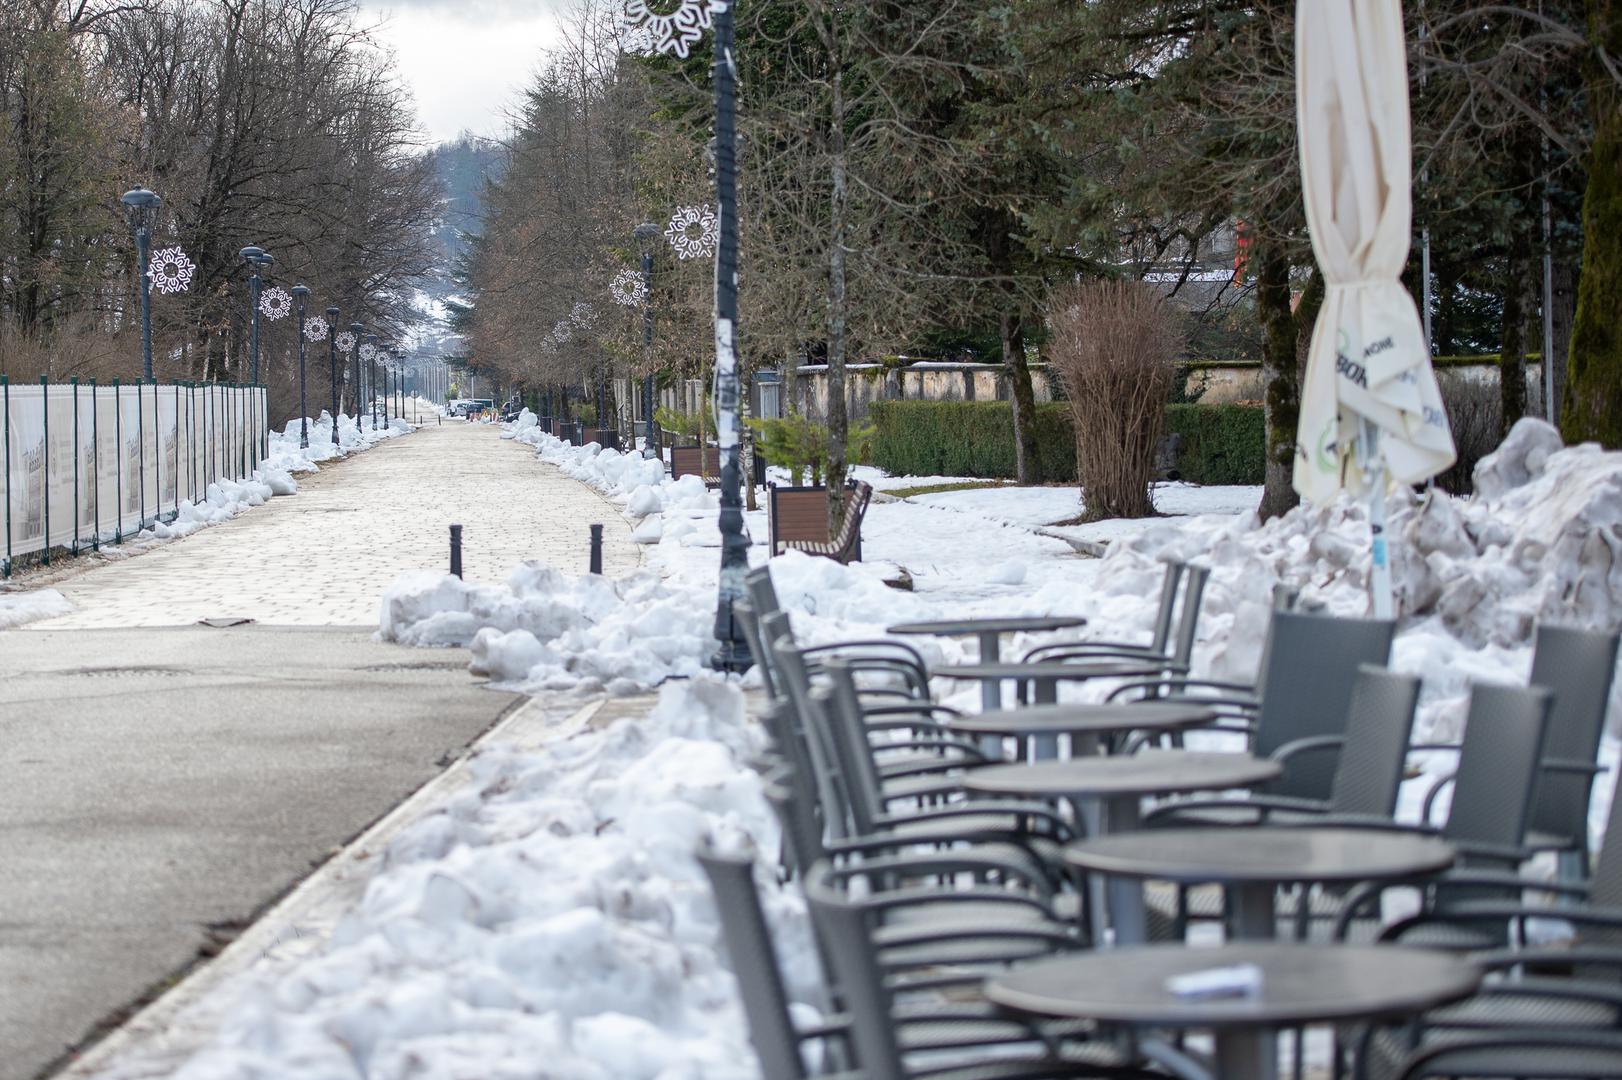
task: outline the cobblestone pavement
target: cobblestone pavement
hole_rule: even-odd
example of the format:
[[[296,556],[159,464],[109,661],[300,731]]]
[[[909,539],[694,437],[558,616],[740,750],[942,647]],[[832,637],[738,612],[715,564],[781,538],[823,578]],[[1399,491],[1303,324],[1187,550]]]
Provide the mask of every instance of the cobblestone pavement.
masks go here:
[[[499,439],[494,427],[454,422],[422,429],[299,479],[301,492],[135,558],[99,565],[52,583],[77,609],[71,614],[29,625],[32,629],[49,630],[186,625],[208,618],[245,617],[266,624],[302,626],[376,626],[380,595],[396,576],[409,570],[448,566],[448,524],[464,525],[464,575],[470,580],[500,582],[515,564],[538,558],[570,572],[587,571],[590,523],[605,525],[604,573],[615,577],[637,567],[641,555],[620,512],[601,496],[536,459],[531,448]]]

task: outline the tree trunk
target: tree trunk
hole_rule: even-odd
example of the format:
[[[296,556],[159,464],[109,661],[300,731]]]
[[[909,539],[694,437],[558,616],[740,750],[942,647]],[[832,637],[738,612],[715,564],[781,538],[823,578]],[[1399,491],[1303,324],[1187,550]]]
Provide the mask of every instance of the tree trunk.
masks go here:
[[[1583,250],[1576,311],[1561,419],[1562,434],[1568,444],[1595,439],[1610,449],[1622,447],[1622,110],[1622,94],[1595,60],[1588,82],[1594,125],[1583,210]],[[1622,0],[1586,0],[1590,39],[1614,57],[1622,48]]]
[[[1561,403],[1564,397],[1577,297],[1577,266],[1575,262],[1557,258],[1553,266],[1553,301],[1552,308],[1553,336],[1553,365],[1554,385],[1552,418],[1558,423]]]
[[[848,430],[845,365],[847,324],[846,257],[848,199],[844,104],[841,74],[836,50],[830,49],[832,94],[829,138],[831,186],[828,304],[827,381],[828,404],[827,411],[828,444],[826,473],[829,538],[836,537],[843,522],[845,503],[843,491],[847,469],[846,453]],[[831,27],[830,34],[838,34],[838,27]]]
[[[1432,353],[1436,356],[1449,356],[1457,354],[1457,289],[1462,277],[1462,265],[1447,257],[1437,258],[1439,249],[1433,247],[1433,265],[1435,293],[1435,310],[1432,325]]]
[[[1017,312],[1005,309],[1000,318],[1000,333],[1003,363],[1011,381],[1015,454],[1016,481],[1021,484],[1035,484],[1047,478],[1037,475],[1035,436],[1035,402],[1033,385],[1025,353],[1024,321]]]
[[[1505,434],[1526,412],[1526,373],[1527,333],[1533,310],[1533,260],[1530,234],[1522,227],[1512,241],[1503,291],[1501,345],[1498,369],[1501,411],[1501,433]]]
[[[1258,277],[1257,306],[1264,330],[1263,381],[1266,441],[1264,491],[1258,514],[1265,521],[1282,515],[1299,504],[1299,496],[1293,486],[1293,473],[1297,450],[1300,400],[1300,374],[1297,350],[1298,325],[1292,310],[1288,262],[1282,255],[1269,251],[1262,255]]]

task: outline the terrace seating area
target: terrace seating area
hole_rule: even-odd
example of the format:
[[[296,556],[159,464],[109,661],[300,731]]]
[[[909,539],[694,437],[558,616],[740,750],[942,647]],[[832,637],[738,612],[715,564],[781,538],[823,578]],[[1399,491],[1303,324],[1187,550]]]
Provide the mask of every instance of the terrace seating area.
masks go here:
[[[1295,595],[1279,593],[1254,684],[1208,681],[1192,673],[1205,570],[1167,563],[1154,631],[1143,641],[1089,641],[1085,614],[893,626],[887,639],[802,645],[764,566],[749,574],[749,601],[738,608],[763,676],[771,750],[757,765],[782,827],[782,853],[701,845],[759,1061],[769,1080],[834,1077],[850,1080],[1012,1080],[1065,1077],[1269,1080],[1277,1076],[1355,1078],[1622,1077],[1622,799],[1610,799],[1608,841],[1590,850],[1590,803],[1617,786],[1598,758],[1617,661],[1618,634],[1541,625],[1528,685],[1476,683],[1458,744],[1414,743],[1412,730],[1426,679],[1390,670],[1394,623],[1299,609]],[[808,906],[823,980],[816,1023],[793,1007],[755,881],[767,875],[792,884]],[[929,634],[978,637],[980,662],[932,669],[906,638]],[[981,710],[969,714],[938,701],[939,691],[966,682],[981,686]],[[1010,634],[1039,634],[1013,660],[1001,657]]]

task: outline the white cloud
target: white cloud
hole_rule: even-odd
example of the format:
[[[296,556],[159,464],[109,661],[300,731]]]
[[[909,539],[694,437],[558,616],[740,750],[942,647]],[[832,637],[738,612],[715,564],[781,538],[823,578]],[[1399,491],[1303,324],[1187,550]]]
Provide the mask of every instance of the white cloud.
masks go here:
[[[511,109],[545,49],[559,42],[558,3],[533,0],[379,0],[362,5],[363,17],[378,23],[378,37],[396,52],[400,76],[413,91],[423,126],[432,142],[449,140],[465,130],[493,136],[505,128],[505,114]]]

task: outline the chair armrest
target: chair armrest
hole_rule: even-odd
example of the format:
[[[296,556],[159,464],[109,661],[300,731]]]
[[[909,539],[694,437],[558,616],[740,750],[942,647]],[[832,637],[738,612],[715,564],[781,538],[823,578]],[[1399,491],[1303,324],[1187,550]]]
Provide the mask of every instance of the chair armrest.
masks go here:
[[[1341,749],[1345,742],[1345,735],[1321,735],[1296,739],[1279,746],[1269,756],[1272,761],[1285,762],[1294,757],[1304,753]]]
[[[887,854],[833,866],[827,871],[830,879],[847,881],[852,878],[871,875],[893,879],[897,875],[942,878],[965,873],[980,876],[995,874],[1004,879],[1016,879],[1050,901],[1054,891],[1052,882],[1025,863],[977,851],[953,851],[948,848],[918,852]],[[947,885],[936,885],[937,891],[951,891]],[[1018,893],[1005,893],[1011,900]]]
[[[1573,774],[1595,776],[1608,770],[1597,763],[1571,759],[1553,758],[1544,757],[1540,762],[1540,766],[1543,770]]]
[[[1567,896],[1582,900],[1591,893],[1588,882],[1577,882],[1554,879],[1544,880],[1529,878],[1513,872],[1472,869],[1454,869],[1429,883],[1435,892],[1441,893],[1451,888],[1502,888]],[[1478,902],[1479,896],[1469,902]]]
[[[1179,811],[1198,811],[1208,809],[1234,809],[1255,810],[1259,820],[1265,822],[1270,810],[1284,810],[1323,815],[1328,814],[1325,804],[1311,800],[1261,794],[1256,794],[1248,797],[1213,798],[1195,798],[1160,804],[1144,814],[1142,820],[1146,825],[1161,818],[1171,818],[1169,824],[1176,825]],[[1182,824],[1193,826],[1201,825],[1197,820]],[[1315,820],[1310,825],[1319,826],[1321,821]]]
[[[1111,655],[1126,656],[1137,659],[1147,657],[1159,658],[1167,654],[1155,650],[1152,646],[1118,641],[1064,641],[1051,642],[1033,647],[1021,656],[1021,662],[1031,662],[1049,653],[1060,651],[1080,653],[1094,651]]]
[[[863,709],[864,716],[881,715],[889,715],[912,712],[929,714],[940,713],[955,717],[963,716],[962,711],[953,707],[926,701],[919,701],[912,704],[882,705]]]
[[[1426,823],[1431,822],[1434,805],[1441,792],[1456,780],[1457,769],[1441,775],[1434,781],[1424,797],[1421,808],[1420,821]]]
[[[894,649],[904,654],[920,667],[926,666],[921,653],[914,647],[904,642],[887,639],[859,639],[828,643],[802,648],[802,652],[809,655],[846,648],[885,648]]]
[[[874,824],[879,827],[900,827],[912,824],[949,821],[956,818],[990,815],[1010,815],[1044,822],[1052,826],[1053,835],[1068,837],[1072,828],[1051,805],[1039,802],[1019,801],[996,801],[988,799],[971,801],[943,806],[931,806],[903,815],[883,815],[876,818]]]
[[[1454,840],[1449,842],[1462,855],[1479,858],[1484,858],[1514,864],[1524,863],[1534,857],[1534,853],[1525,846]]]

